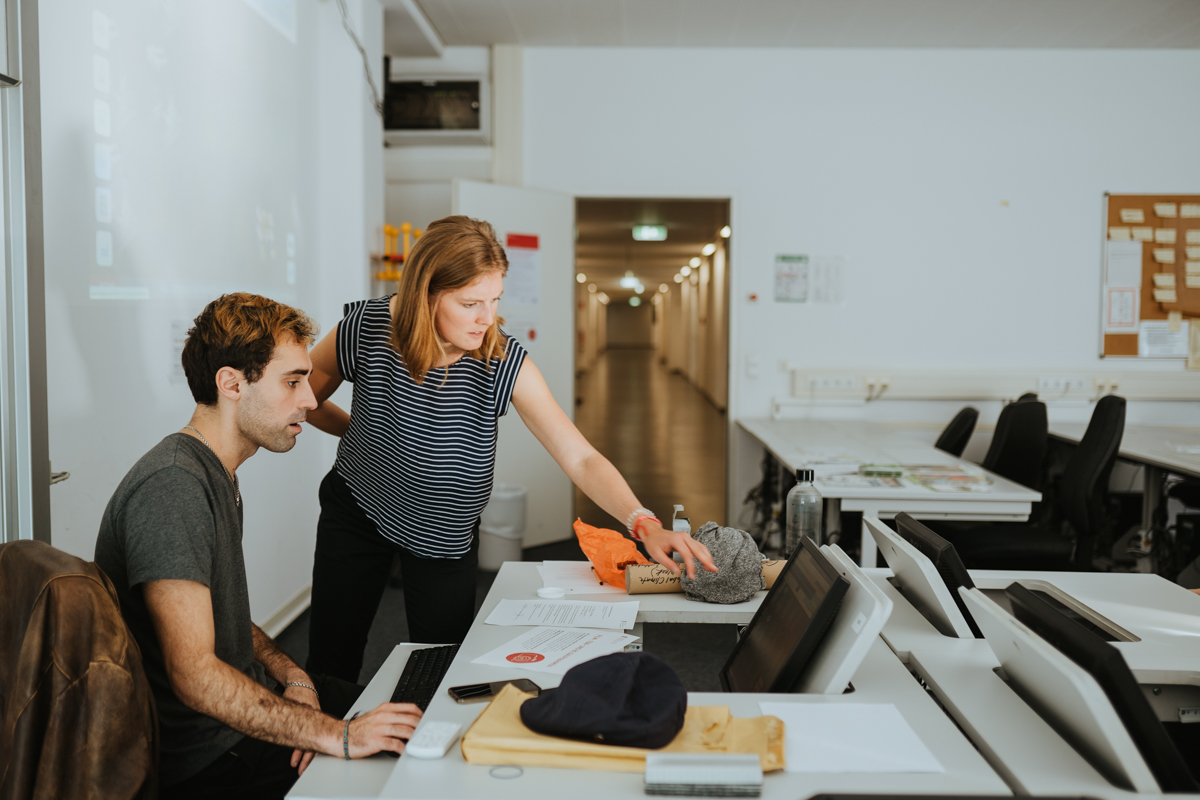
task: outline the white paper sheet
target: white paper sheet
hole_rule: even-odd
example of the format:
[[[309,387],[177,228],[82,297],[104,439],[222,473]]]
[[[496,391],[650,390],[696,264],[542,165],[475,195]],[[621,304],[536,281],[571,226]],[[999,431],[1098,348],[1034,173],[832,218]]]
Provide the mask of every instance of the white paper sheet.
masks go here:
[[[575,628],[537,627],[486,654],[475,659],[472,663],[501,667],[515,668],[563,675],[573,666],[603,655],[620,651],[639,637],[617,632]]]
[[[561,587],[569,594],[598,594],[611,593],[626,594],[624,588],[614,587],[601,582],[592,570],[590,561],[545,561],[542,565],[541,571],[544,587]]]
[[[1146,357],[1188,357],[1188,333],[1189,321],[1182,321],[1179,331],[1170,331],[1168,321],[1141,321],[1139,335],[1139,356]]]
[[[760,702],[761,713],[779,717],[785,724],[786,771],[810,773],[944,773],[945,769],[919,738],[893,704],[838,703],[778,703]]]
[[[1139,330],[1140,314],[1140,289],[1131,287],[1107,287],[1104,333],[1135,333]]]
[[[522,600],[506,599],[501,601],[486,620],[487,624],[502,626],[536,625],[558,627],[596,628],[618,630],[626,630],[634,627],[639,606],[639,601],[609,602],[566,600]]]
[[[1107,270],[1106,283],[1108,287],[1119,287],[1140,288],[1142,280],[1142,243],[1138,241],[1108,241],[1107,246]]]
[[[540,252],[536,249],[509,246],[506,251],[508,262],[508,269],[504,283],[504,302],[513,305],[538,305],[540,296]]]

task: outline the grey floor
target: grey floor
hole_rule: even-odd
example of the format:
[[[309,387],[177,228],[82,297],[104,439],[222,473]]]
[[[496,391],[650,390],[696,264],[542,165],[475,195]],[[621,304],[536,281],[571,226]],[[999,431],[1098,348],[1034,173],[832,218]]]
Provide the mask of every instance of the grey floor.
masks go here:
[[[638,498],[649,507],[668,514],[673,503],[684,503],[695,529],[707,520],[724,521],[725,417],[685,379],[662,368],[650,350],[613,350],[604,355],[591,371],[577,380],[576,423],[583,433],[626,477]],[[645,625],[643,648],[671,664],[689,691],[720,691],[718,673],[737,639],[734,625]],[[397,579],[385,592],[372,627],[359,680],[365,684],[373,676],[396,643],[408,640],[402,589]],[[308,619],[307,611],[277,638],[279,645],[302,665],[307,655]],[[524,550],[525,561],[585,559],[573,540]],[[617,529],[621,525],[594,505],[582,492],[576,491],[576,512],[586,523]],[[477,609],[482,604],[495,575],[481,571],[477,585]]]

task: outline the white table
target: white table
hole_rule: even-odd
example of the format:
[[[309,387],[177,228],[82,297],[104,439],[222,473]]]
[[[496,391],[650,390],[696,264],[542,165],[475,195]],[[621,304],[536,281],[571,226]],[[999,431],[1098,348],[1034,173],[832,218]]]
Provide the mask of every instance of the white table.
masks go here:
[[[1011,794],[1006,785],[880,639],[852,680],[856,692],[839,696],[689,693],[689,705],[729,705],[736,717],[758,716],[760,700],[805,703],[893,702],[948,772],[941,774],[817,774],[773,773],[765,776],[763,797],[794,800],[825,791],[867,792]],[[457,745],[443,760],[429,761],[381,756],[351,762],[319,755],[288,796],[295,798],[397,797],[445,800],[475,798],[512,799],[569,797],[573,800],[610,800],[615,796],[643,796],[642,775],[528,767],[518,779],[506,780],[492,777],[490,767],[466,764]],[[538,581],[525,582],[531,564],[505,563],[447,676],[426,713],[427,719],[459,722],[465,730],[483,709],[482,704],[456,705],[445,692],[448,686],[494,680],[499,676],[531,679],[546,688],[558,685],[559,677],[515,668],[502,670],[469,663],[473,659],[513,638],[528,628],[491,626],[482,622],[502,598],[533,597]],[[412,646],[400,645],[388,657],[352,711],[369,709],[388,698]],[[676,614],[676,621],[699,621],[703,614],[691,611],[678,597],[641,595],[646,622],[656,615]],[[626,600],[625,595],[608,595],[609,600]]]
[[[1173,474],[1200,480],[1200,428],[1140,425],[1126,425],[1117,457],[1143,466],[1143,539],[1153,528],[1154,518],[1160,503],[1167,475]],[[1082,423],[1053,423],[1049,430],[1050,436],[1075,445],[1083,438],[1087,425]]]
[[[926,683],[991,764],[1018,793],[1105,797],[1132,797],[1132,793],[1114,787],[1032,710],[993,671],[1000,665],[985,640],[949,638],[938,633],[889,582],[890,569],[874,569],[867,574],[893,600],[894,608],[882,635],[885,641]],[[1159,576],[1144,574],[971,570],[975,585],[989,595],[1002,590],[1015,580],[1050,584],[1139,638],[1137,642],[1115,642],[1140,684],[1162,688],[1162,694],[1147,695],[1161,718],[1171,719],[1175,708],[1194,705],[1200,693],[1200,598]]]
[[[995,482],[987,492],[938,492],[919,485],[909,485],[893,488],[856,488],[822,482],[822,478],[833,474],[857,471],[858,464],[963,465],[973,471],[981,468],[881,425],[857,421],[785,420],[740,420],[738,424],[753,436],[789,470],[812,467],[817,475],[815,486],[826,500],[839,500],[841,510],[862,512],[864,517],[893,518],[897,513],[906,512],[916,518],[1002,522],[1027,520],[1033,503],[1041,499],[1040,493],[996,475],[989,475]],[[861,564],[865,567],[875,567],[877,549],[865,523],[862,527]],[[836,455],[844,455],[848,460],[842,463],[828,463]]]

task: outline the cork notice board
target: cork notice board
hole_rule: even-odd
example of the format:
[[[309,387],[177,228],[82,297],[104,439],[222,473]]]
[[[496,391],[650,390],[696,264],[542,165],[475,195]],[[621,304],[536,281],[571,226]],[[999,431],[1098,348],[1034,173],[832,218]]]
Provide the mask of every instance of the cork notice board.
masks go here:
[[[1102,310],[1102,356],[1186,358],[1188,327],[1200,324],[1200,195],[1111,195],[1107,195]]]

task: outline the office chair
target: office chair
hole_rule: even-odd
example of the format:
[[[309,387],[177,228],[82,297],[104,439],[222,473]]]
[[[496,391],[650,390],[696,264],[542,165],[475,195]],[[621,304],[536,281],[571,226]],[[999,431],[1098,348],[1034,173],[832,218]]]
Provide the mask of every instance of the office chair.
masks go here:
[[[1102,534],[1107,523],[1104,507],[1104,497],[1123,433],[1126,401],[1120,397],[1109,394],[1098,401],[1084,436],[1069,458],[1062,474],[1058,497],[1059,509],[1075,536],[1074,541],[1057,531],[1020,523],[979,526],[949,535],[967,567],[972,569],[1087,570],[1091,568],[1096,542]]]
[[[155,706],[136,642],[122,618],[112,583],[98,567],[41,542],[24,540],[0,545],[0,596],[5,599],[0,625],[0,797],[94,797],[151,800],[157,797],[158,733]]]
[[[981,465],[987,470],[1027,487],[1039,489],[1040,478],[1048,441],[1048,424],[1045,404],[1037,400],[1036,394],[1029,393],[1004,407],[999,416],[990,446]]]
[[[975,428],[979,412],[975,407],[967,406],[960,410],[945,428],[940,435],[934,446],[938,449],[956,457],[960,457],[965,449]]]

